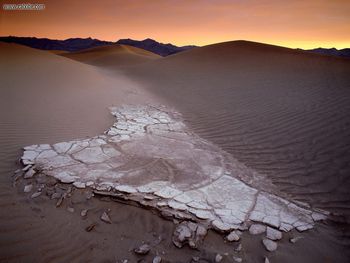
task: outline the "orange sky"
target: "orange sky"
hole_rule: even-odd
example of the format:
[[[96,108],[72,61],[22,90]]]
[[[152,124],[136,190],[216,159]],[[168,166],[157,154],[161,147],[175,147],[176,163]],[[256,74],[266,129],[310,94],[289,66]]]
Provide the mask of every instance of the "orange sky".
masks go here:
[[[0,23],[0,35],[32,36],[59,39],[74,37],[89,37],[114,41],[123,38],[144,39],[149,37],[162,42],[170,42],[177,45],[184,45],[189,44],[202,45],[233,40],[242,39],[274,44],[291,47],[308,48],[319,47],[332,47],[341,48],[350,47],[350,0],[202,0],[74,0],[35,0],[21,1],[1,0]],[[42,11],[4,11],[1,6],[5,3],[45,3],[46,9]]]

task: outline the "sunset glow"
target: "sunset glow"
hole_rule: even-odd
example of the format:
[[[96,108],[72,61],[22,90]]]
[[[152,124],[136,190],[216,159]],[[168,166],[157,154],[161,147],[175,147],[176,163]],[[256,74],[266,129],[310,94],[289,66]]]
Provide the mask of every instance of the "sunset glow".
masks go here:
[[[243,1],[239,0],[145,0],[115,1],[111,0],[97,1],[84,0],[74,1],[65,0],[55,1],[54,0],[32,2],[45,4],[45,9],[40,11],[6,11],[1,8],[0,21],[0,36],[27,36],[44,37],[54,39],[64,39],[74,37],[89,37],[113,41],[123,38],[141,39],[152,38],[165,43],[170,42],[177,45],[204,45],[221,42],[242,39],[279,45],[296,48],[334,47],[339,48],[350,47],[350,0],[312,0],[308,1],[252,0]],[[23,3],[23,1],[2,0],[0,4],[17,3]]]

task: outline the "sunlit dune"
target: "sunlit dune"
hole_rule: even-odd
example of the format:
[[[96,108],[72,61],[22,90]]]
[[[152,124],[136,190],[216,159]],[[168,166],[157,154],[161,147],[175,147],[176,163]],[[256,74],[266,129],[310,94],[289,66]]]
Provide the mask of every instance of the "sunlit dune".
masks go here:
[[[48,50],[48,52],[58,55],[63,55],[61,54],[67,53],[67,51],[61,50]]]
[[[62,56],[76,60],[85,63],[98,66],[105,67],[118,67],[129,66],[133,65],[140,64],[161,58],[161,56],[145,50],[130,46],[116,44],[114,45],[106,46],[88,49],[82,51],[67,53],[62,54]]]

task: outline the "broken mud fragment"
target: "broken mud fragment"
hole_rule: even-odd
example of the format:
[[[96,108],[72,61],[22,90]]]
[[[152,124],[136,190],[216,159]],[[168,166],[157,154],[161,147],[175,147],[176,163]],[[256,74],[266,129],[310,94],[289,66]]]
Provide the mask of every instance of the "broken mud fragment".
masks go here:
[[[100,218],[103,222],[110,224],[112,224],[112,222],[108,214],[106,213],[108,212],[103,212]]]
[[[135,253],[140,255],[144,255],[148,254],[151,249],[151,248],[148,244],[144,244],[134,249],[134,251]]]
[[[92,223],[92,224],[86,227],[85,229],[87,232],[91,232],[96,226],[97,224],[96,223]]]

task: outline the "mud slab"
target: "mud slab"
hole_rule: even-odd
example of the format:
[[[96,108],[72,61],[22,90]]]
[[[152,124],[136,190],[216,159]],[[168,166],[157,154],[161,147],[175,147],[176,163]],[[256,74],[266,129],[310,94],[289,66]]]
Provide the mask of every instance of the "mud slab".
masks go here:
[[[212,144],[196,135],[186,127],[179,114],[164,107],[126,105],[126,106],[110,109],[117,122],[104,134],[88,139],[78,140],[53,144],[32,145],[24,148],[22,161],[31,176],[36,173],[41,173],[54,177],[64,183],[71,183],[78,188],[90,187],[98,194],[113,196],[135,201],[158,210],[169,218],[194,221],[223,232],[227,232],[236,229],[245,230],[254,222],[286,232],[293,230],[303,231],[313,228],[316,221],[327,219],[327,212],[312,209],[306,205],[295,203],[271,193],[260,190],[257,186],[260,182],[252,180],[250,184],[241,180],[247,172],[240,163]]]

